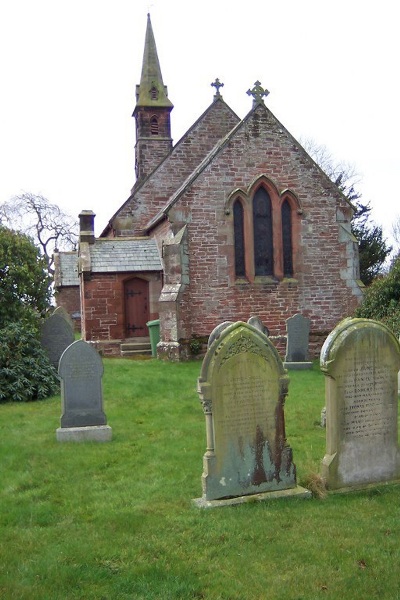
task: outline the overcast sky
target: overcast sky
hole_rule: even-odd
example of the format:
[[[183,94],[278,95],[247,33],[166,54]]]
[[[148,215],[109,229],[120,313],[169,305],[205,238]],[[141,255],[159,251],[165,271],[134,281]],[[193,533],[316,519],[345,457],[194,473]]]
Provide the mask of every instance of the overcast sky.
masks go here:
[[[389,236],[392,222],[400,215],[398,181],[400,162],[399,71],[400,41],[396,1],[362,2],[355,0],[254,0],[250,2],[227,0],[149,0],[3,0],[0,4],[0,63],[2,90],[0,96],[0,204],[23,191],[42,195],[76,217],[83,208],[96,211],[96,234],[100,233],[116,210],[128,197],[134,181],[134,126],[135,86],[140,80],[147,15],[150,11],[163,77],[174,108],[171,117],[174,144],[212,102],[214,91],[209,85],[217,77],[225,84],[221,91],[224,99],[242,119],[251,108],[252,100],[245,92],[258,80],[271,92],[265,103],[295,138],[310,138],[327,147],[338,162],[344,160],[354,165],[360,176],[359,191],[364,202],[371,201],[374,218]]]

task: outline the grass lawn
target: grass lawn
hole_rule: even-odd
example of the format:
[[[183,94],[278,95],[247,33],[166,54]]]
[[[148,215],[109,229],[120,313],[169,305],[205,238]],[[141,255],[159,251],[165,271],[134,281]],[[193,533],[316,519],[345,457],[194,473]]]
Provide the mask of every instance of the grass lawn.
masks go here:
[[[186,599],[227,600],[400,599],[399,571],[400,555],[400,485],[382,485],[372,490],[309,500],[291,499],[206,510],[193,507],[190,500],[201,495],[202,456],[205,450],[204,416],[195,388],[201,362],[171,364],[153,360],[104,359],[104,407],[114,435],[111,443],[57,443],[55,435],[60,416],[60,397],[29,404],[12,403],[0,405],[0,599],[37,600],[90,599],[103,600],[165,600]],[[318,473],[325,446],[325,433],[318,424],[324,400],[324,379],[316,365],[312,371],[290,372],[289,394],[286,404],[286,432],[297,466],[299,484],[304,484],[311,473]]]

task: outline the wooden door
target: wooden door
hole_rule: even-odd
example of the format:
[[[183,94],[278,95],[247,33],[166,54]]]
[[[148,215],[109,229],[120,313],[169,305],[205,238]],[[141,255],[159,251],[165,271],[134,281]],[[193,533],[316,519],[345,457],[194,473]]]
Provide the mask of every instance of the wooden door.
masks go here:
[[[124,283],[125,311],[125,333],[126,337],[148,337],[148,332],[147,323],[149,319],[149,286],[148,281],[136,277],[129,280]]]

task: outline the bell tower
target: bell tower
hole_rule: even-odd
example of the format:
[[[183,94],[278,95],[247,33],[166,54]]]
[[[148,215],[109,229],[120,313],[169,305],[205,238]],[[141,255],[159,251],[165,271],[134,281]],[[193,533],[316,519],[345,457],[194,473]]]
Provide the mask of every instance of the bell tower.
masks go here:
[[[168,98],[167,86],[164,85],[160,68],[153,31],[149,13],[148,16],[140,84],[136,86],[136,105],[132,116],[136,119],[135,173],[138,181],[150,174],[153,170],[168,154],[172,148],[170,117],[173,105]]]

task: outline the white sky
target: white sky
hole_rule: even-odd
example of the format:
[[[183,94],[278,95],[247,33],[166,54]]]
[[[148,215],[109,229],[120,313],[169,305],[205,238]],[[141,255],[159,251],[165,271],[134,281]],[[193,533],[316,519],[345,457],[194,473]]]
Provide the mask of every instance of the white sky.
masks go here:
[[[109,219],[129,195],[134,179],[134,126],[135,86],[140,80],[147,12],[150,11],[163,77],[174,107],[171,119],[175,143],[212,102],[214,91],[209,85],[217,77],[225,84],[221,91],[225,100],[242,119],[251,108],[252,99],[245,93],[257,79],[271,92],[265,103],[295,138],[311,138],[327,147],[337,161],[352,162],[362,179],[357,187],[364,202],[371,201],[374,219],[389,237],[392,223],[400,214],[398,183],[400,160],[399,74],[400,42],[396,1],[364,2],[356,0],[253,0],[247,3],[236,0],[149,0],[0,0],[0,72],[2,87],[0,98],[0,204],[23,191],[41,194],[76,217],[83,208],[96,211],[96,234],[100,233]]]

